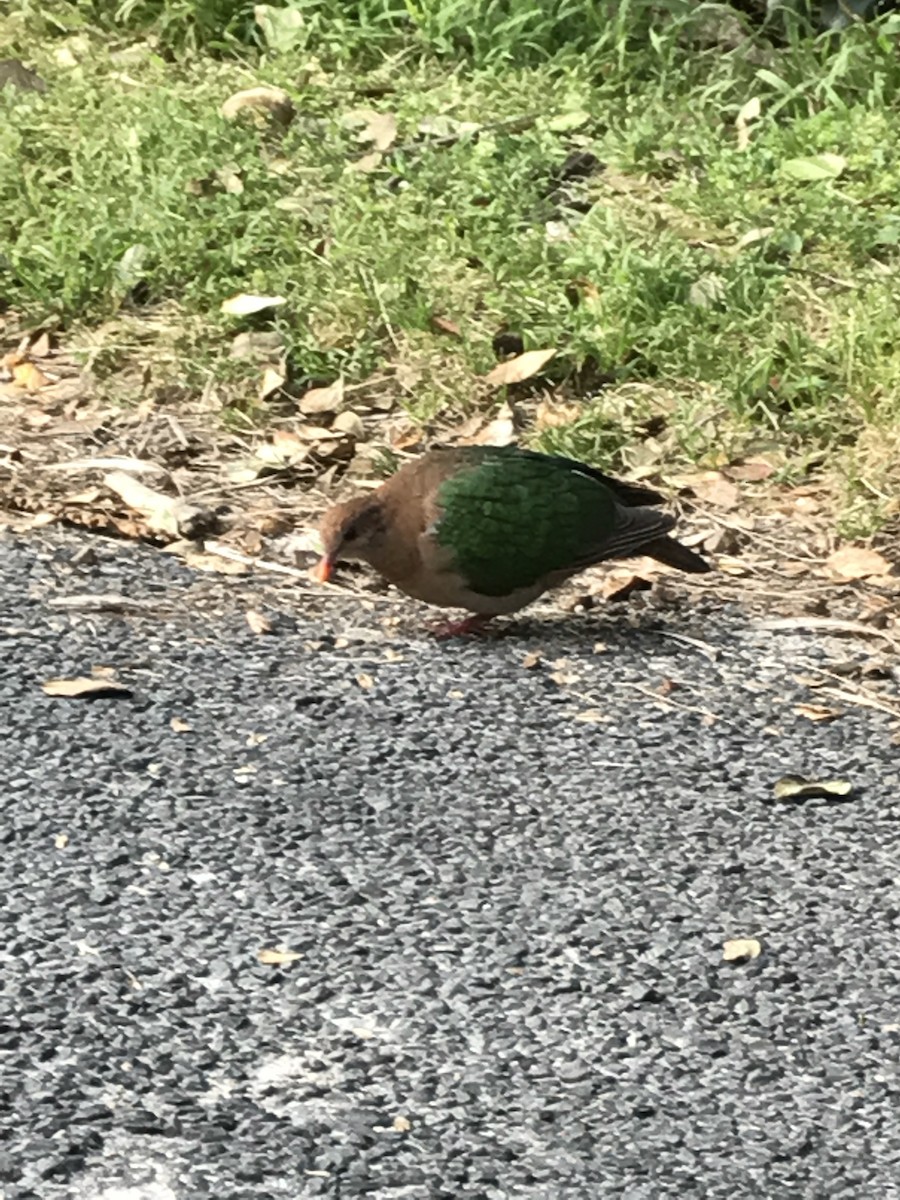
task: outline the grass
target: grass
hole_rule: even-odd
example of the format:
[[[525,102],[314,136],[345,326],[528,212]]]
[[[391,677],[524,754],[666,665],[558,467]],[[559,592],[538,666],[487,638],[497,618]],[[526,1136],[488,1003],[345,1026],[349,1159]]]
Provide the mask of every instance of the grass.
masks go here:
[[[759,450],[775,456],[787,481],[823,470],[833,482],[844,528],[867,533],[890,508],[900,480],[900,341],[896,333],[900,247],[900,22],[894,17],[818,41],[793,28],[773,44],[721,6],[554,2],[518,18],[519,6],[492,0],[467,24],[473,6],[450,0],[349,3],[306,0],[303,23],[270,32],[282,52],[256,48],[251,5],[218,0],[123,4],[114,23],[109,5],[13,2],[0,38],[51,84],[46,92],[0,90],[0,299],[34,325],[54,318],[72,331],[113,328],[118,351],[101,358],[112,382],[135,355],[155,364],[161,385],[200,390],[212,377],[252,423],[267,421],[245,366],[228,357],[229,340],[242,328],[275,328],[284,336],[295,381],[393,379],[398,399],[416,418],[454,419],[497,398],[477,380],[495,361],[491,340],[502,328],[520,335],[527,348],[557,347],[550,377],[569,409],[567,422],[532,431],[543,444],[621,468],[638,461],[716,465]],[[234,90],[262,83],[286,88],[298,113],[287,129],[221,118],[220,105]],[[365,150],[343,117],[362,107],[396,115],[399,133],[393,152],[368,174],[353,167]],[[220,314],[220,300],[238,291],[284,295],[285,306],[243,321]],[[591,152],[606,168],[561,189],[585,212],[569,207],[554,178],[571,152]],[[746,148],[739,145],[735,119],[753,97],[761,102]],[[435,313],[459,324],[460,340],[434,331]],[[461,122],[478,125],[478,132],[439,142]],[[826,177],[804,178],[826,154]]]

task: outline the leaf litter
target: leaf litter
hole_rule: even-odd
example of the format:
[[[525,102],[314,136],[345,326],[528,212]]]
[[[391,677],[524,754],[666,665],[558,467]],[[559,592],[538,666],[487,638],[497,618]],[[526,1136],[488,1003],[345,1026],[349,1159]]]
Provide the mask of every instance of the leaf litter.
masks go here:
[[[852,795],[855,789],[850,781],[840,778],[810,778],[799,775],[790,774],[782,777],[774,784],[773,791],[776,800],[803,800],[811,798],[846,798]]]
[[[115,697],[126,698],[132,696],[132,690],[126,685],[113,678],[96,675],[84,677],[49,679],[42,684],[42,689],[47,696],[73,699],[86,698]]]
[[[262,418],[248,420],[246,432],[210,434],[211,423],[202,405],[158,408],[144,400],[132,411],[100,407],[89,382],[43,328],[19,338],[19,348],[62,377],[42,391],[39,410],[20,388],[18,400],[6,393],[21,430],[0,467],[12,473],[13,489],[7,489],[6,518],[24,530],[61,520],[159,544],[205,570],[276,569],[260,553],[278,522],[301,523],[324,505],[343,480],[356,489],[376,485],[379,472],[428,447],[429,441],[535,445],[535,436],[578,423],[581,407],[568,399],[566,387],[539,376],[556,348],[516,353],[473,384],[473,414],[457,427],[405,414],[392,369],[351,387],[358,399],[350,409],[343,375],[291,396],[282,337],[273,331],[245,330],[231,340],[228,354],[258,362],[264,383],[257,398]],[[818,516],[811,521],[791,505],[790,496],[816,506],[815,486],[787,488],[769,483],[779,463],[768,455],[722,455],[714,470],[666,472],[666,446],[636,423],[620,478],[646,479],[687,499],[680,527],[685,541],[712,555],[718,569],[712,576],[674,578],[680,595],[708,594],[797,620],[808,607],[895,646],[900,577],[886,547],[837,547]],[[479,411],[492,389],[535,379],[539,390],[493,412]],[[287,301],[282,296],[240,292],[232,299],[235,317],[264,314]],[[102,421],[115,432],[105,444],[112,479],[99,473],[103,460],[78,452]],[[157,473],[163,486],[140,493],[114,475],[122,468],[126,475]],[[55,458],[73,480],[37,479],[55,446]],[[640,588],[621,576],[628,602],[641,602]],[[263,410],[271,405],[280,420],[274,429]],[[559,593],[560,607],[568,605],[575,585]],[[886,606],[878,611],[865,608],[873,594]],[[413,397],[423,377],[420,370],[409,384]],[[222,560],[225,545],[244,559]],[[642,562],[632,579],[650,578]],[[203,541],[211,535],[221,539],[211,550]],[[641,394],[637,385],[628,385],[623,394]],[[655,581],[650,597],[665,594]],[[631,452],[648,448],[646,459]]]

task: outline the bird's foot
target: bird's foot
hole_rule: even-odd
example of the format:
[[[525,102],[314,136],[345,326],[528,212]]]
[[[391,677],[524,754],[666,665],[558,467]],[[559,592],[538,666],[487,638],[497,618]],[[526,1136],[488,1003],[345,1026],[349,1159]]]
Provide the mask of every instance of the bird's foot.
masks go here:
[[[430,631],[436,639],[447,639],[457,636],[463,636],[481,632],[492,619],[491,615],[475,614],[461,620],[444,622],[430,627]]]

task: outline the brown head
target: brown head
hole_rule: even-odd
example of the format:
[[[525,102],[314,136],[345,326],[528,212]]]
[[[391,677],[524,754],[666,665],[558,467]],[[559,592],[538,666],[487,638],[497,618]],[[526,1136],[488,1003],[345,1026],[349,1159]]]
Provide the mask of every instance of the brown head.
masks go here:
[[[318,528],[322,544],[322,556],[314,571],[314,577],[320,582],[326,582],[330,579],[336,562],[345,559],[355,559],[370,562],[383,548],[386,532],[386,516],[379,496],[364,495],[332,507],[324,515]]]

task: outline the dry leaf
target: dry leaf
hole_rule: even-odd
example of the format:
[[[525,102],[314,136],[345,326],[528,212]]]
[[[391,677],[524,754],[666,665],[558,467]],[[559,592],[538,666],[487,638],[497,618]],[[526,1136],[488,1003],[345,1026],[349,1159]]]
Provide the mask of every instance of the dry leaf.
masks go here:
[[[104,476],[103,483],[120,497],[127,506],[139,512],[146,518],[147,524],[152,530],[174,537],[192,538],[210,524],[210,515],[203,509],[179,498],[155,491],[122,471],[115,471]]]
[[[756,959],[762,951],[761,943],[757,939],[749,938],[727,940],[723,944],[723,961],[730,962]]]
[[[735,250],[740,250],[764,240],[772,234],[775,230],[774,226],[767,227],[752,228],[744,233],[735,244]]]
[[[570,671],[562,670],[558,670],[550,673],[549,678],[560,687],[570,686],[580,681],[580,676]]]
[[[356,681],[359,687],[365,690],[371,690],[375,685],[375,681],[372,676],[365,673],[361,673],[356,676]]]
[[[634,574],[612,571],[604,580],[599,593],[610,603],[617,603],[624,602],[636,593],[650,590],[653,586],[650,581]]]
[[[361,143],[371,143],[377,151],[386,152],[396,141],[398,129],[396,117],[390,113],[381,113],[372,109],[359,109],[346,114],[342,123],[347,127],[364,126],[357,135],[357,141]]]
[[[523,658],[521,664],[524,669],[532,669],[538,665],[542,659],[542,655],[541,651],[533,651],[526,654]]]
[[[504,446],[513,442],[516,436],[517,418],[515,411],[509,403],[505,403],[498,412],[495,418],[473,436],[459,438],[461,442],[465,444],[495,446]]]
[[[862,547],[847,545],[833,552],[826,561],[826,565],[832,574],[842,579],[851,580],[889,574],[892,568],[891,563],[878,552]]]
[[[271,621],[263,614],[255,610],[248,610],[245,614],[246,621],[252,632],[258,635],[263,635],[271,633],[273,628]]]
[[[311,388],[297,402],[297,406],[304,415],[339,412],[344,398],[344,379],[340,375],[333,383],[326,387]]]
[[[235,316],[245,316],[254,314],[267,309],[277,307],[286,303],[286,298],[279,296],[266,296],[243,293],[239,293],[221,302],[220,311],[225,314]]]
[[[392,1120],[392,1129],[398,1132],[407,1132],[412,1128],[411,1123],[405,1116],[399,1115]]]
[[[331,429],[347,435],[356,441],[363,440],[365,436],[365,430],[362,420],[358,414],[351,410],[345,410],[339,413],[332,423]]]
[[[287,92],[277,87],[261,86],[240,91],[228,98],[221,107],[221,115],[228,120],[234,120],[243,113],[249,112],[265,113],[286,126],[292,120],[295,112],[294,106]]]
[[[263,401],[283,387],[286,381],[287,376],[282,368],[268,367],[264,371],[260,384],[258,394],[258,400]]]
[[[63,831],[55,835],[54,842],[55,849],[61,850],[66,848],[69,842],[69,835]]]
[[[755,459],[748,459],[725,468],[723,472],[728,478],[739,481],[755,482],[763,480],[771,476],[775,469],[773,465],[765,460]]]
[[[721,573],[733,576],[746,576],[752,573],[749,567],[738,559],[727,555],[722,555],[717,559],[716,566],[717,570]]]
[[[811,779],[796,775],[785,775],[776,782],[773,789],[775,798],[779,800],[790,799],[825,798],[836,796],[843,797],[850,795],[854,787],[849,781],[842,779]]]
[[[600,709],[594,708],[590,708],[577,712],[574,716],[574,720],[585,723],[599,723],[608,721],[610,719]]]
[[[133,457],[118,455],[113,456],[79,457],[45,465],[46,469],[63,471],[102,470],[126,471],[132,473],[144,473],[168,476],[166,468],[154,462]]]
[[[198,550],[196,544],[186,539],[171,543],[163,548],[163,552],[179,557],[188,567],[197,570],[227,575],[243,575],[249,573],[251,567],[245,563],[219,554]]]
[[[843,715],[843,710],[822,705],[807,703],[802,703],[794,706],[794,712],[798,715],[802,716],[813,722],[825,722],[833,720]]]
[[[460,339],[462,338],[462,334],[458,325],[453,321],[433,313],[430,318],[430,324],[435,331]]]
[[[750,124],[760,118],[761,112],[761,103],[759,97],[753,97],[744,104],[739,111],[735,120],[735,126],[737,134],[737,149],[743,151],[749,146],[751,137]]]
[[[382,157],[381,153],[377,151],[366,155],[348,165],[349,169],[359,173],[371,173],[381,165]]]
[[[273,948],[261,948],[257,953],[257,958],[260,963],[264,965],[285,965],[296,961],[302,958],[302,953],[278,947]]]
[[[43,358],[49,356],[51,349],[51,342],[50,335],[46,330],[33,335],[27,346],[27,351],[32,358]]]
[[[43,692],[52,697],[75,698],[109,696],[130,697],[132,693],[130,688],[114,679],[94,676],[65,679],[60,678],[47,680],[42,685]]]
[[[538,373],[544,365],[556,355],[556,349],[544,349],[525,352],[507,361],[500,363],[484,376],[484,382],[493,386],[502,386],[523,382]]]
[[[727,296],[727,286],[722,277],[714,273],[706,273],[694,281],[689,289],[688,302],[697,307],[709,309],[724,302]]]
[[[565,404],[557,403],[548,399],[542,399],[538,405],[534,419],[535,428],[540,431],[545,429],[562,427],[573,423],[583,412],[582,406],[573,403]]]
[[[172,717],[170,720],[170,727],[174,733],[191,732],[194,728],[187,722],[178,717]]]
[[[740,493],[737,486],[718,472],[706,474],[691,485],[693,491],[698,499],[715,507],[727,510],[737,507],[740,501]]]
[[[15,365],[12,370],[12,375],[15,386],[27,391],[34,392],[48,385],[53,381],[33,363],[27,361]]]

